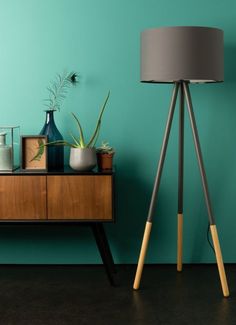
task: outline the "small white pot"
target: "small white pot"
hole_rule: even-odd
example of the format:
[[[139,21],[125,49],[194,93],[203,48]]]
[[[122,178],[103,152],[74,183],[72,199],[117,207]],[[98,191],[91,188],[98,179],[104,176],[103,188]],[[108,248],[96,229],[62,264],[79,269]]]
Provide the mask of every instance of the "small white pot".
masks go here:
[[[72,169],[79,171],[89,171],[91,170],[97,165],[96,150],[95,148],[71,148],[70,151],[70,159],[69,164]]]

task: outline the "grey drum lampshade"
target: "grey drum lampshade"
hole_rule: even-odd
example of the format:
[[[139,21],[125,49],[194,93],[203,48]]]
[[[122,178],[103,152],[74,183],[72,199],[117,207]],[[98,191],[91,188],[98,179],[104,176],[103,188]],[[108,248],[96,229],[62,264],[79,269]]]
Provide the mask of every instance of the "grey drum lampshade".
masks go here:
[[[220,82],[224,80],[223,47],[223,31],[216,28],[184,26],[166,27],[144,30],[141,34],[141,82],[169,83],[177,81],[204,82]]]

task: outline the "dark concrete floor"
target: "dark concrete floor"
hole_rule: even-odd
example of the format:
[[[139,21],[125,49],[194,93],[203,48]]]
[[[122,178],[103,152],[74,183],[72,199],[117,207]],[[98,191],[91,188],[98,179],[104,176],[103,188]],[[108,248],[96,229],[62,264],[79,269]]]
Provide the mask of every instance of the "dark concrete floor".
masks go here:
[[[82,325],[87,324],[100,325],[121,325],[125,324],[146,325],[150,324],[165,325],[171,324],[192,325],[236,325],[236,265],[225,265],[231,293],[230,298],[223,298],[219,282],[216,265],[185,265],[182,273],[176,273],[174,265],[158,265],[152,266],[146,265],[143,273],[142,286],[139,291],[132,291],[132,284],[136,266],[117,266],[118,272],[116,276],[119,283],[117,287],[111,287],[107,280],[103,266],[0,266],[0,325],[36,325],[41,324],[46,325],[55,324]]]

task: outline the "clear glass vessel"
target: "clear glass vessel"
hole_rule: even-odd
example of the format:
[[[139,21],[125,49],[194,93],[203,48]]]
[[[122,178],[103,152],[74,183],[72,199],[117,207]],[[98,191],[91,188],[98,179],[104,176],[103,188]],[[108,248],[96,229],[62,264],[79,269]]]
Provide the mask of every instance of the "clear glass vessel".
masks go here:
[[[10,172],[18,168],[19,166],[19,155],[20,133],[20,127],[18,126],[0,126],[0,172],[4,172],[8,171]]]

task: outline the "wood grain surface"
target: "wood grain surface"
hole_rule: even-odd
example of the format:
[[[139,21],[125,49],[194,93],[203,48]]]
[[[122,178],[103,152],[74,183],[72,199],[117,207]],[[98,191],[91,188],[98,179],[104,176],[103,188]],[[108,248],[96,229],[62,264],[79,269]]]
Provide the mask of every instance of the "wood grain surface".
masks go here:
[[[11,175],[7,176],[0,176],[0,219],[42,219],[46,219],[46,176],[14,176]]]
[[[79,176],[47,176],[47,189],[48,197],[47,195],[48,215],[48,219],[69,219],[92,220],[112,220],[112,176],[108,175],[101,176],[91,175],[81,175]]]

